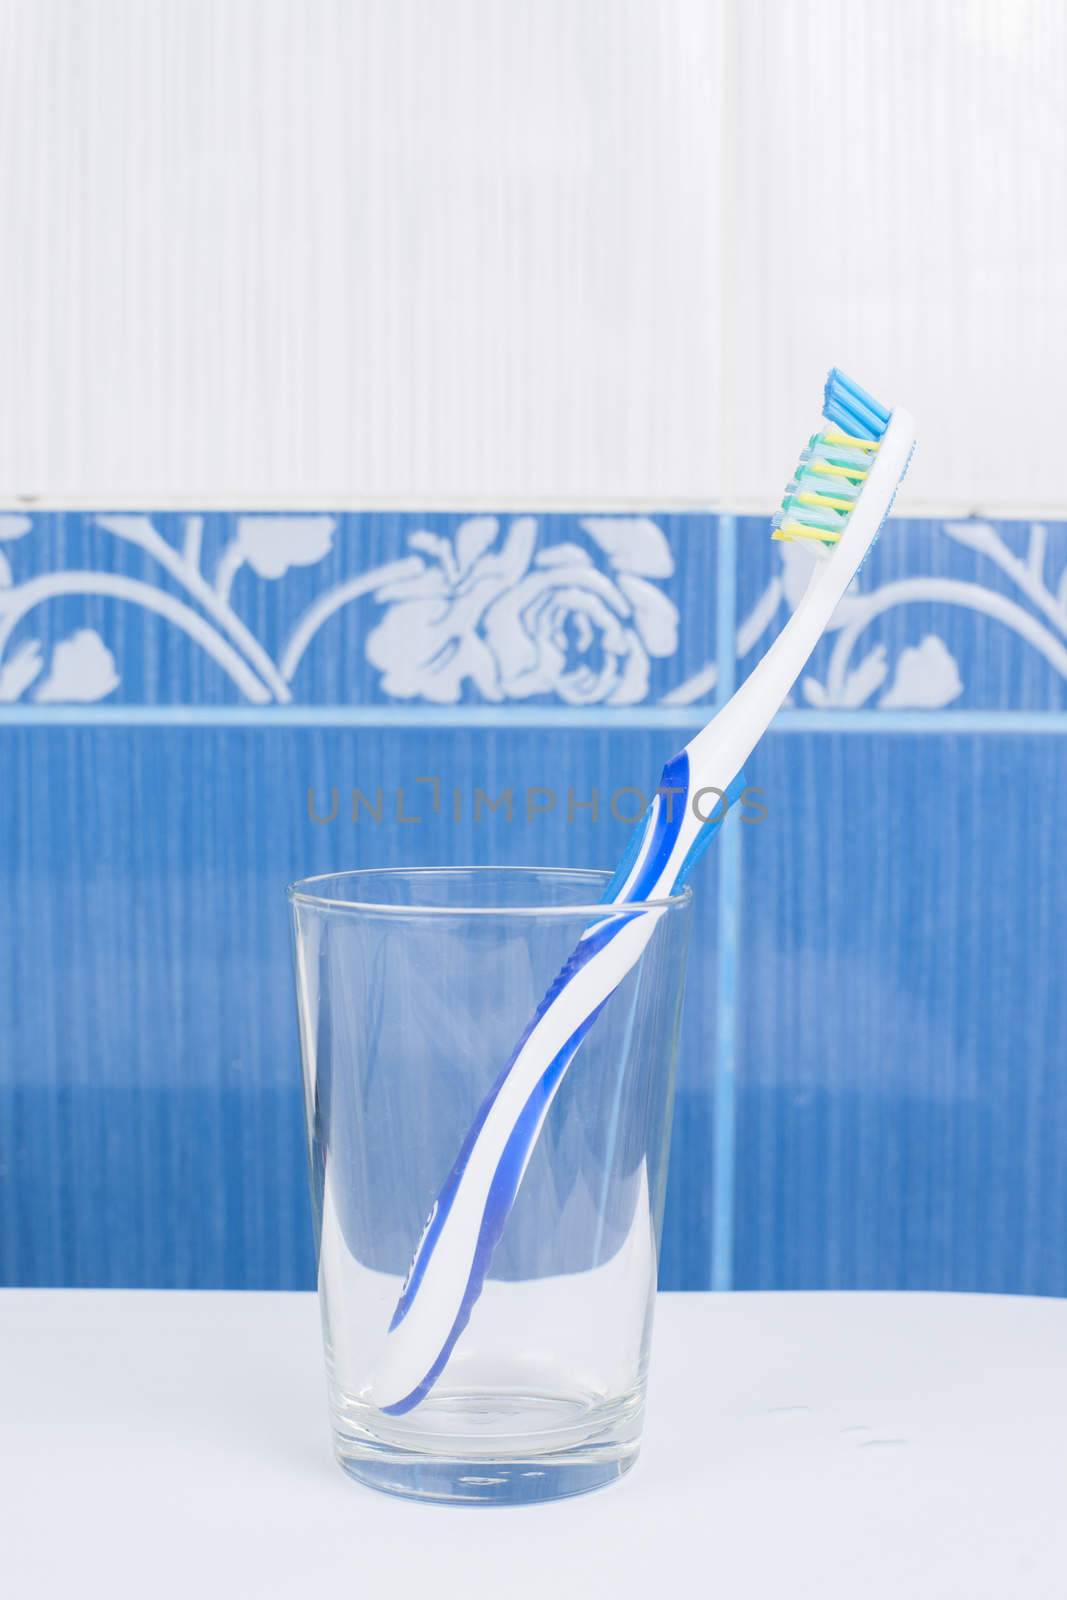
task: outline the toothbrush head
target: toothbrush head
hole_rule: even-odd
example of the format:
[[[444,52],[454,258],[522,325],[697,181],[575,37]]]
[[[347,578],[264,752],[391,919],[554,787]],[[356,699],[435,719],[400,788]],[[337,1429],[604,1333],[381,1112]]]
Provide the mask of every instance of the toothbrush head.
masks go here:
[[[810,438],[772,524],[772,538],[778,541],[802,541],[818,556],[826,556],[838,544],[873,467],[892,412],[866,392],[837,368],[832,368],[825,384],[823,410],[826,426]]]

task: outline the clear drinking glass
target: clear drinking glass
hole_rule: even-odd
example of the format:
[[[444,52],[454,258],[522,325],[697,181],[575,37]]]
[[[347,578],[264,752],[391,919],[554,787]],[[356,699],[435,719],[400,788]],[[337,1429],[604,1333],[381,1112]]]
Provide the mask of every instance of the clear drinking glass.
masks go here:
[[[688,890],[670,899],[641,958],[596,1017],[556,1094],[467,1326],[430,1393],[404,1415],[385,1414],[372,1403],[374,1374],[407,1271],[430,1210],[482,1102],[583,931],[595,920],[610,875],[576,870],[464,868],[356,871],[307,880],[290,888],[322,1320],[335,1446],[345,1472],[378,1490],[454,1503],[521,1503],[579,1493],[614,1480],[633,1464],[639,1448],[655,1291],[691,898]]]

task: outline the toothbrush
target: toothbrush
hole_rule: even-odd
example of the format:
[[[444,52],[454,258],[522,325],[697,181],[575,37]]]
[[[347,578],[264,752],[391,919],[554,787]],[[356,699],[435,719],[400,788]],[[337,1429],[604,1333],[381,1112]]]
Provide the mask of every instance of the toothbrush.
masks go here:
[[[425,1224],[390,1324],[368,1398],[384,1412],[400,1415],[413,1409],[430,1393],[471,1316],[548,1110],[584,1038],[609,998],[637,963],[666,908],[664,900],[680,888],[744,786],[742,766],[783,703],[887,518],[914,445],[914,422],[904,409],[884,407],[835,367],[826,381],[823,409],[825,426],[810,439],[771,526],[773,540],[803,541],[817,559],[803,599],[755,669],[722,710],[664,767],[659,787],[604,895],[604,913],[587,928],[546,995],[480,1109]],[[613,912],[612,904],[637,908]]]

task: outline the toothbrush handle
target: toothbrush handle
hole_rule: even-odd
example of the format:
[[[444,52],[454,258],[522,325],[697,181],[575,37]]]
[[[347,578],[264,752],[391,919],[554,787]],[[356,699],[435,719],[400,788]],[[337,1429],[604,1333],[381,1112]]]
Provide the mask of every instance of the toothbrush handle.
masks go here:
[[[601,1010],[639,961],[666,907],[663,902],[683,880],[723,823],[728,805],[744,784],[740,776],[705,821],[693,811],[688,759],[683,751],[665,766],[659,791],[636,830],[609,888],[602,914],[587,929],[543,999],[507,1065],[481,1104],[454,1164],[434,1202],[400,1294],[374,1378],[375,1403],[386,1413],[402,1414],[419,1404],[436,1382],[474,1309],[548,1111],[585,1037]]]
[[[800,604],[753,672],[718,715],[687,744],[691,770],[701,783],[724,785],[739,771],[785,701],[891,511],[897,489],[907,469],[914,446],[914,422],[908,412],[895,408],[860,498],[831,557],[817,564]]]
[[[435,1384],[472,1312],[548,1109],[590,1025],[643,953],[667,898],[684,879],[717,830],[726,811],[705,821],[694,802],[703,791],[736,797],[743,785],[742,766],[793,686],[884,521],[910,455],[915,433],[909,416],[894,411],[863,493],[831,558],[814,573],[803,600],[763,660],[722,711],[664,769],[661,786],[609,886],[603,915],[589,927],[547,994],[506,1068],[485,1100],[431,1212],[401,1293],[374,1381],[376,1404],[398,1414],[416,1407]],[[613,914],[612,905],[631,908]]]

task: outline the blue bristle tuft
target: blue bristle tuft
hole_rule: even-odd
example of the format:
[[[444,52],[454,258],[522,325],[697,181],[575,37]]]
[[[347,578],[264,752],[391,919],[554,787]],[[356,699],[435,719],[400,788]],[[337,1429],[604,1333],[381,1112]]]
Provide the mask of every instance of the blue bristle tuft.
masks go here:
[[[830,370],[825,386],[823,414],[828,420],[855,437],[880,440],[888,424],[891,412],[836,367]]]

